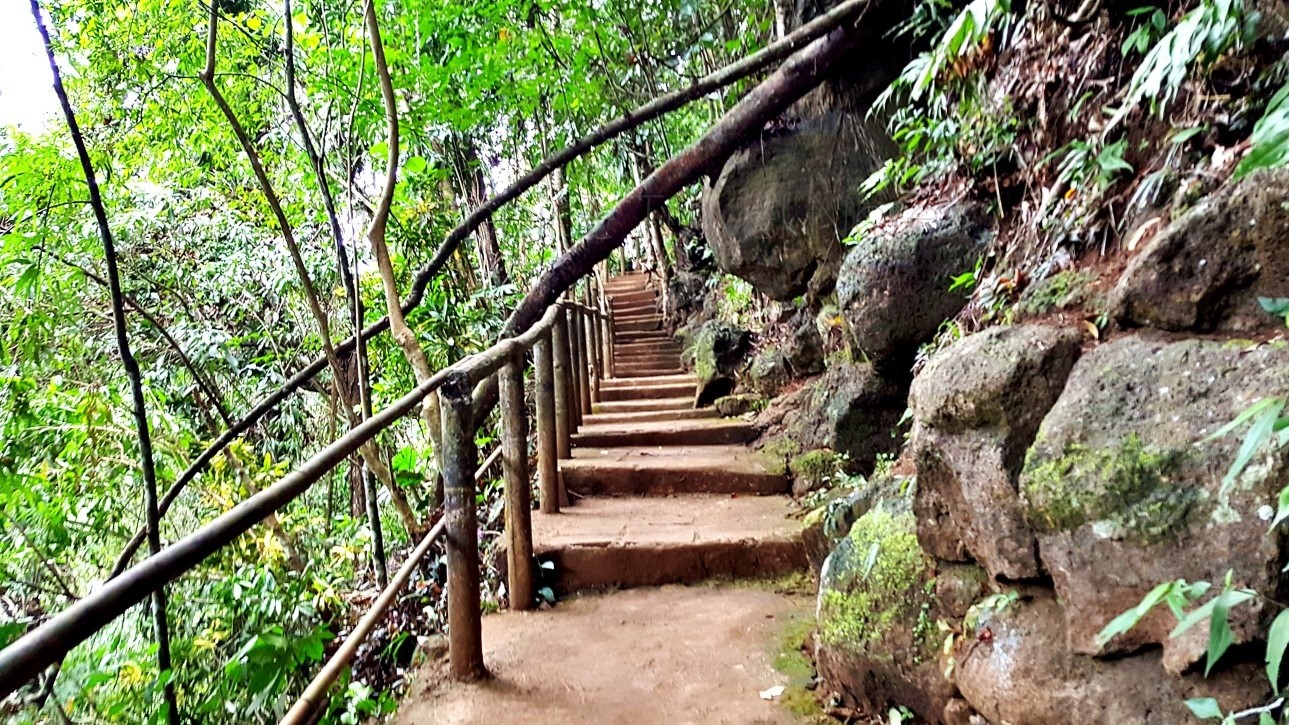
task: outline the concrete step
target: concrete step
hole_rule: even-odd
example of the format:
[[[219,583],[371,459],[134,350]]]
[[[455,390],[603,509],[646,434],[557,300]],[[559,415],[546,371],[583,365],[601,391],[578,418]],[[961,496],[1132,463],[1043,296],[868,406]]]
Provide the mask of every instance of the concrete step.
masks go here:
[[[537,556],[554,562],[554,588],[560,593],[611,587],[655,586],[672,583],[691,583],[715,577],[765,576],[805,570],[807,565],[800,524],[789,517],[790,505],[787,497],[774,497],[713,495],[666,498],[591,498],[553,515],[533,514],[534,549]]]
[[[643,317],[630,320],[615,320],[614,328],[616,333],[650,331],[661,331],[662,327],[662,320],[657,317]]]
[[[617,315],[615,312],[615,326],[626,324],[637,324],[644,321],[656,323],[661,326],[663,319],[662,315],[653,311],[635,313],[628,315]]]
[[[710,419],[668,420],[635,423],[630,425],[614,424],[583,424],[572,437],[572,446],[582,448],[605,448],[630,446],[723,445],[745,443],[755,439],[759,432],[749,423],[740,419]]]
[[[679,349],[673,349],[657,347],[651,348],[645,348],[622,351],[615,349],[615,361],[634,363],[648,363],[671,360],[679,360],[681,352]]]
[[[645,375],[677,375],[686,373],[678,359],[674,357],[669,360],[664,358],[646,361],[629,361],[617,360],[614,365],[615,377],[621,378]],[[657,370],[663,372],[651,373],[646,373],[650,370]]]
[[[626,342],[618,343],[615,339],[614,351],[617,356],[628,356],[634,354],[680,353],[683,349],[679,342],[672,338],[646,340],[638,342]]]
[[[653,384],[637,386],[601,388],[600,393],[600,400],[609,402],[631,400],[689,397],[695,396],[697,386],[693,383],[669,383],[667,384]],[[615,379],[627,383],[632,382],[631,378]]]
[[[615,346],[624,344],[655,343],[673,339],[667,332],[659,330],[653,331],[619,331],[615,332],[614,341]]]
[[[659,297],[656,291],[649,289],[609,293],[610,303],[616,313],[618,309],[626,309],[632,307],[640,307],[646,305],[656,305]]]
[[[586,496],[652,496],[703,493],[716,493],[754,495],[786,494],[792,486],[788,477],[768,472],[743,446],[675,446],[634,448],[576,449],[572,459],[560,460],[560,469],[569,491]]]
[[[596,412],[584,417],[584,425],[629,425],[635,423],[668,420],[678,420],[712,418],[720,418],[719,412],[713,407],[697,409],[690,407],[678,409],[617,412]]]
[[[660,311],[656,301],[651,300],[643,303],[633,303],[629,305],[611,305],[615,320],[625,317],[630,317],[646,315],[661,315]]]
[[[608,413],[626,413],[650,411],[677,411],[693,409],[693,394],[681,397],[611,401],[604,401],[593,404],[593,414]]]
[[[669,386],[677,384],[687,385],[691,387],[697,384],[697,378],[690,374],[675,374],[632,378],[627,380],[619,379],[610,379],[601,381],[601,391],[628,388],[635,388],[655,386]]]

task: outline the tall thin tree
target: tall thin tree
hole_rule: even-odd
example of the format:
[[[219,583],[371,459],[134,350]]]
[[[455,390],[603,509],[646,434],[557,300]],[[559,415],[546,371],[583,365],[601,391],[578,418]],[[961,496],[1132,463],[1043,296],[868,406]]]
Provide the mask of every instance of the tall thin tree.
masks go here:
[[[115,245],[91,158],[63,83],[50,34],[41,11],[39,0],[30,0],[30,8],[42,39],[53,80],[53,86],[75,147],[88,188],[90,205],[93,211],[103,246],[110,293],[116,342],[130,386],[134,417],[138,439],[141,470],[144,483],[144,498],[149,552],[155,556],[161,549],[157,484],[154,459],[140,369],[131,351],[126,320],[124,294],[121,286]],[[166,588],[162,586],[155,589],[151,598],[155,637],[158,648],[158,676],[164,679],[163,695],[167,721],[175,725],[180,721],[173,679],[167,613]]]

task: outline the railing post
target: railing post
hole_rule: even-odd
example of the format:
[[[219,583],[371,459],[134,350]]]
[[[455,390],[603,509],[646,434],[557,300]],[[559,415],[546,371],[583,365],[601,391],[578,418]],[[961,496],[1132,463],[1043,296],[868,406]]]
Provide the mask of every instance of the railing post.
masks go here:
[[[593,304],[587,318],[588,326],[588,344],[593,370],[591,381],[592,402],[597,403],[601,401],[600,388],[600,382],[604,375],[603,352],[601,344],[601,328],[598,304]]]
[[[589,353],[589,347],[587,343],[587,317],[583,307],[578,307],[574,313],[577,321],[576,336],[576,343],[578,364],[577,371],[579,379],[578,384],[578,392],[580,396],[580,404],[583,419],[592,412],[592,401]]]
[[[505,515],[508,571],[508,586],[511,609],[520,610],[531,609],[534,604],[533,549],[531,523],[531,508],[527,445],[528,431],[528,419],[524,391],[524,370],[525,350],[517,348],[499,374],[499,380],[502,432],[502,459],[505,493]]]
[[[611,302],[606,299],[606,313],[605,328],[606,352],[608,363],[608,377],[612,378],[616,378],[616,369],[614,331],[614,313],[612,307]]]
[[[448,626],[450,671],[453,678],[459,680],[477,680],[487,675],[482,654],[478,540],[474,477],[477,454],[473,436],[471,395],[473,387],[470,374],[454,370],[441,387],[442,444],[444,448],[441,462],[444,477],[448,584]]]
[[[579,333],[579,323],[578,310],[575,304],[569,304],[565,309],[565,341],[568,348],[568,363],[570,426],[570,434],[582,425],[584,413],[581,394],[582,377],[579,371],[581,363],[578,341]]]
[[[562,459],[569,458],[571,447],[570,437],[573,425],[572,367],[570,357],[567,312],[562,306],[556,316],[555,324],[552,329],[553,365],[553,383],[556,425],[556,442],[557,458]]]
[[[557,439],[557,410],[553,364],[552,330],[544,333],[534,347],[537,417],[537,455],[539,486],[541,492],[540,505],[542,513],[558,513],[560,509]]]

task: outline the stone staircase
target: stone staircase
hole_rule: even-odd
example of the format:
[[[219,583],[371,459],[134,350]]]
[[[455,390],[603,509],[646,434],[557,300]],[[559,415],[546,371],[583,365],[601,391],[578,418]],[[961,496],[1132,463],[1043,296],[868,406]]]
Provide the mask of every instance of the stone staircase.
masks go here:
[[[615,377],[601,382],[600,399],[572,437],[572,458],[559,461],[559,468],[573,504],[558,514],[533,514],[534,548],[538,557],[555,562],[553,587],[557,592],[695,582],[712,577],[770,575],[806,568],[799,523],[789,518],[788,479],[765,469],[747,445],[757,431],[745,420],[720,418],[713,408],[693,409],[697,380],[682,369],[679,344],[663,329],[658,293],[642,273],[610,279],[605,288],[614,312]]]

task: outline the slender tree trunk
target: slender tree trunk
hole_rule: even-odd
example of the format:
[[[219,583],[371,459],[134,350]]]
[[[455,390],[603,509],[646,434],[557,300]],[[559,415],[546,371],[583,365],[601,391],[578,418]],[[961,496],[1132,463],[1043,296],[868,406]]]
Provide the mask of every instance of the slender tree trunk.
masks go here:
[[[38,0],[31,0],[30,7],[41,36],[54,83],[54,89],[65,118],[88,188],[90,202],[102,242],[112,303],[113,319],[117,347],[129,382],[144,486],[144,499],[149,549],[153,556],[161,551],[157,480],[141,372],[131,350],[125,316],[125,303],[118,269],[115,244],[91,159],[63,84],[50,35],[45,23]],[[168,722],[177,725],[180,720],[172,671],[166,588],[162,586],[153,591],[152,604],[154,634],[158,649],[158,672],[167,677],[163,690],[163,701]]]
[[[460,196],[464,198],[468,209],[477,208],[488,200],[488,185],[475,141],[466,135],[455,139],[453,157],[455,176]],[[474,234],[479,258],[481,275],[485,283],[495,287],[509,283],[509,277],[499,243],[495,223],[490,215],[479,225]]]

